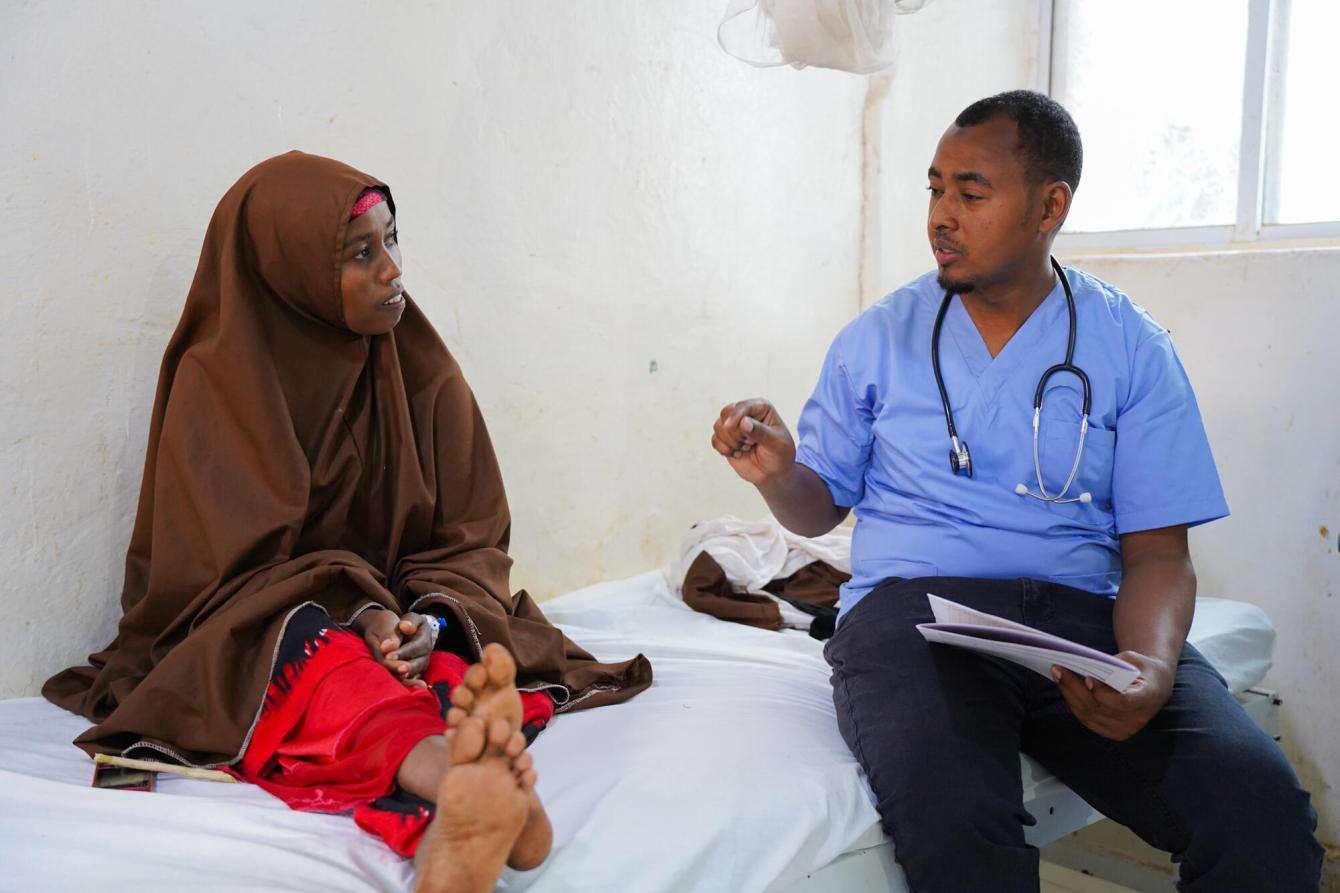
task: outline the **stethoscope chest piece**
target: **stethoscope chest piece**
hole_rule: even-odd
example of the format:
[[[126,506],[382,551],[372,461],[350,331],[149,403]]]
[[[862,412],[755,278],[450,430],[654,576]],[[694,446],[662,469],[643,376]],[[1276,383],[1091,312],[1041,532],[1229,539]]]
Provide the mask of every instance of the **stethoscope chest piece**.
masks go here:
[[[949,460],[952,471],[956,474],[963,474],[970,478],[973,476],[972,460],[967,441],[960,441],[957,436],[951,438],[952,447],[949,453]]]

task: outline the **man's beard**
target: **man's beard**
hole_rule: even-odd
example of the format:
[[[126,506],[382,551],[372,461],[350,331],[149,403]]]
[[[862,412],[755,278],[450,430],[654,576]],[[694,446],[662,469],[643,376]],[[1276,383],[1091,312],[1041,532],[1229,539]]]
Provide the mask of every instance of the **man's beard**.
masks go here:
[[[937,277],[937,283],[940,288],[948,292],[952,292],[956,294],[963,294],[971,292],[976,288],[976,283],[971,280],[960,282],[953,281],[940,273]]]

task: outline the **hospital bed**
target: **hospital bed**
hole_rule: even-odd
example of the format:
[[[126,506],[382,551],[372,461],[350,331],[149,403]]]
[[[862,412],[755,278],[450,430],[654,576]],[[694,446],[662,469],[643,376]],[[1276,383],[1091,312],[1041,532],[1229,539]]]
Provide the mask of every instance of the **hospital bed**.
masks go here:
[[[821,644],[798,632],[770,632],[722,622],[688,609],[656,571],[626,580],[604,583],[543,604],[552,620],[602,659],[619,659],[641,650],[655,665],[656,685],[626,704],[559,717],[534,745],[541,790],[556,829],[555,852],[539,870],[504,874],[502,889],[537,891],[784,891],[800,893],[906,890],[890,841],[880,832],[867,784],[836,730]],[[91,762],[69,743],[86,722],[38,699],[0,701],[0,890],[405,890],[412,882],[410,867],[345,817],[293,812],[252,786],[211,783],[161,776],[156,794],[91,789]],[[1226,600],[1200,599],[1191,637],[1267,727],[1276,700],[1252,690],[1269,667],[1274,630],[1259,608]],[[1090,807],[1034,763],[1024,759],[1025,801],[1038,823],[1027,832],[1031,843],[1042,845],[1100,818]]]

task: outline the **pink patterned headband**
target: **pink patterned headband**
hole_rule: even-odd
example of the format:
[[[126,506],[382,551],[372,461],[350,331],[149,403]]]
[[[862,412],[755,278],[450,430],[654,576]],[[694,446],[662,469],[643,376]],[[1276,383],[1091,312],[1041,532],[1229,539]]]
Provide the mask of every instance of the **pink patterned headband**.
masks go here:
[[[352,220],[359,217],[378,204],[383,202],[387,199],[381,191],[374,189],[368,189],[362,192],[353,205],[349,219]]]

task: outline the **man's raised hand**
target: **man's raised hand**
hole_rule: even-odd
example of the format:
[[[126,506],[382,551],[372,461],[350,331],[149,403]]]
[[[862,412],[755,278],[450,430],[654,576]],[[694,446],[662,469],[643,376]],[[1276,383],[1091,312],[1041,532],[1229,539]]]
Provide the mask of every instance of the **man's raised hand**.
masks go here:
[[[749,399],[724,406],[713,428],[712,447],[724,457],[742,479],[754,485],[760,485],[791,470],[795,462],[795,445],[789,430],[772,404],[764,399]]]

